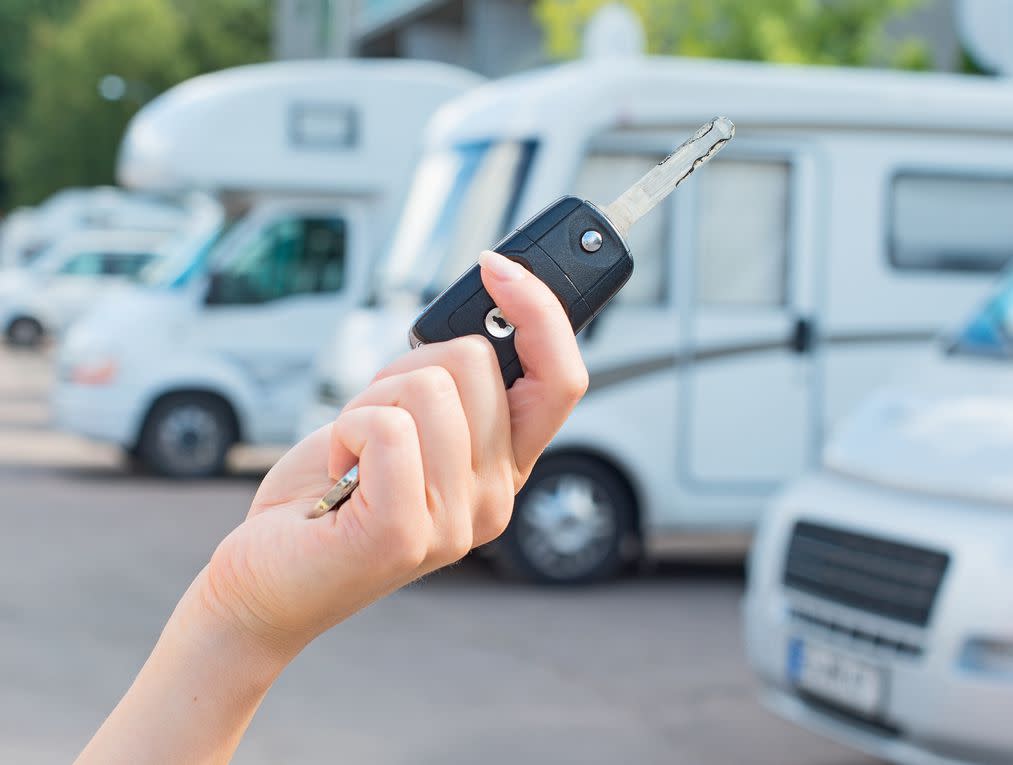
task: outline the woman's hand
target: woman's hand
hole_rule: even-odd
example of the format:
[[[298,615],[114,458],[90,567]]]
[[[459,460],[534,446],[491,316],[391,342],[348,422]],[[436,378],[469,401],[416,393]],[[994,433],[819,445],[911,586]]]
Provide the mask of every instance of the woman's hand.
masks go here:
[[[247,519],[222,542],[190,592],[209,614],[237,627],[259,646],[286,662],[314,637],[380,597],[425,574],[462,558],[468,551],[497,537],[509,521],[513,500],[537,458],[586,389],[587,375],[563,308],[546,286],[521,266],[493,253],[482,253],[482,277],[487,290],[516,329],[516,346],[525,374],[509,391],[505,390],[494,351],[485,339],[475,336],[427,346],[405,355],[380,373],[371,386],[350,402],[332,425],[318,430],[288,452],[264,479]],[[308,517],[317,500],[357,461],[361,485],[340,509],[313,520]]]
[[[380,373],[372,385],[351,402],[333,424],[316,432],[290,450],[265,477],[247,518],[221,544],[181,600],[133,685],[79,758],[78,763],[227,763],[261,700],[282,668],[314,637],[375,600],[422,575],[462,558],[472,547],[493,540],[507,525],[514,497],[537,458],[586,389],[587,377],[565,311],[546,286],[522,267],[494,253],[482,253],[482,277],[488,291],[516,329],[515,342],[525,375],[506,392],[492,348],[483,338],[471,337],[428,346],[408,354]],[[357,461],[360,466],[360,487],[338,511],[313,519],[309,513],[318,500]]]

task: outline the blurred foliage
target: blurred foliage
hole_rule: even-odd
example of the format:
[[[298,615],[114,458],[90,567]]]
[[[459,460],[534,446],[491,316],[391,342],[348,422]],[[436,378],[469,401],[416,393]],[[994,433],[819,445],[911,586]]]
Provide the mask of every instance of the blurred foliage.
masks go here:
[[[883,32],[886,24],[918,7],[922,0],[711,0],[624,0],[623,4],[639,16],[644,26],[649,53],[793,63],[859,66],[877,64],[907,68],[928,68],[931,60],[926,45],[915,39],[892,40]],[[579,56],[583,27],[600,7],[616,0],[535,0],[534,13],[545,33],[549,54],[558,58]]]
[[[975,56],[966,46],[962,46],[960,50],[958,64],[958,71],[964,74],[996,76],[996,72],[981,64]]]
[[[270,54],[273,0],[173,0],[184,21],[184,54],[195,71],[204,72],[268,59]]]
[[[79,0],[0,0],[0,159],[2,159],[2,148],[7,128],[15,119],[24,102],[24,83],[26,76],[26,61],[32,27],[40,19],[47,18],[51,19],[62,18],[77,5]],[[5,197],[5,179],[0,172],[0,202]]]
[[[22,48],[26,60],[13,79],[22,83],[25,95],[14,114],[0,115],[0,140],[4,140],[2,158],[9,199],[17,203],[36,203],[63,186],[113,183],[115,157],[124,126],[144,102],[176,83],[202,72],[269,58],[271,1],[263,0],[64,0],[64,6],[75,6],[71,14],[41,14],[35,17]],[[122,77],[128,86],[124,99],[106,102],[97,91],[100,80],[110,74]]]

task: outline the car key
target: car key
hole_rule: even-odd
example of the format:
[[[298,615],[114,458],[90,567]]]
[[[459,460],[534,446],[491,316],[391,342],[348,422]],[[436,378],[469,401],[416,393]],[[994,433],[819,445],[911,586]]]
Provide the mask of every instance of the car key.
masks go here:
[[[718,117],[705,124],[690,138],[604,209],[578,197],[566,196],[549,205],[491,249],[522,264],[550,287],[565,309],[575,334],[588,325],[629,280],[633,269],[633,259],[624,238],[633,224],[658,204],[698,167],[710,159],[734,136],[734,124],[726,118]],[[523,373],[514,345],[514,327],[505,319],[481,283],[480,267],[476,264],[429,304],[415,320],[408,337],[412,347],[473,334],[485,336],[495,348],[505,385],[509,388]],[[346,502],[358,485],[358,466],[353,467],[317,504],[310,517],[318,517]]]

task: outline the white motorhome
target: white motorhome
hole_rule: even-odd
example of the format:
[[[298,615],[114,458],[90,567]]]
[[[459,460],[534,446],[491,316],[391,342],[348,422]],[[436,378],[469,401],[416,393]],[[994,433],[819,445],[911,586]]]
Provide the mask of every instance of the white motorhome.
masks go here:
[[[0,326],[6,327],[5,339],[12,346],[35,347],[48,337],[56,337],[88,309],[100,303],[122,287],[137,280],[144,269],[153,265],[159,258],[168,235],[164,232],[109,229],[83,229],[67,234],[48,247],[28,265],[22,268],[0,272]]]
[[[450,104],[435,117],[392,252],[377,284],[378,306],[348,315],[319,359],[316,403],[304,418],[303,431],[327,420],[390,358],[403,351],[412,316],[500,236],[566,192],[606,204],[704,121],[724,113],[738,125],[737,137],[722,154],[633,229],[629,242],[637,264],[631,282],[580,338],[592,385],[518,499],[512,525],[492,551],[504,568],[534,579],[575,582],[609,574],[639,552],[658,556],[700,543],[745,546],[759,509],[776,488],[814,462],[828,426],[892,369],[925,354],[937,328],[966,312],[1010,256],[1013,239],[1013,101],[1008,84],[969,77],[634,57],[575,63],[496,81]]]
[[[787,719],[891,762],[964,765],[1013,762],[1013,731],[1008,723],[1013,696],[1013,487],[1013,277],[1009,277],[956,335],[941,339],[930,359],[884,386],[844,419],[826,448],[822,468],[792,483],[764,512],[750,556],[749,579],[744,606],[747,651],[768,706]]]
[[[225,215],[209,212],[146,286],[107,304],[73,327],[61,349],[54,403],[57,423],[67,430],[120,445],[160,473],[177,476],[206,475],[220,471],[232,443],[288,443],[293,438],[298,414],[311,388],[311,362],[347,305],[361,301],[376,252],[388,237],[420,147],[421,129],[437,106],[477,84],[477,76],[446,65],[398,61],[276,62],[228,70],[187,81],[148,104],[132,121],[122,142],[119,170],[121,181],[134,188],[212,192],[220,201]]]
[[[16,268],[27,265],[47,247],[69,233],[87,229],[114,229],[148,231],[173,231],[184,224],[188,211],[177,200],[160,195],[131,192],[116,187],[101,186],[90,188],[67,188],[53,194],[37,207],[15,209],[0,225],[0,268]]]

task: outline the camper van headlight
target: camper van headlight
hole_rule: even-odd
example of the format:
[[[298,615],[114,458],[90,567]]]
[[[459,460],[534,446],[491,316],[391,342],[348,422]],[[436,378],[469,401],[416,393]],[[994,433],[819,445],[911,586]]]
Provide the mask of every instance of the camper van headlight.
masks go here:
[[[84,385],[104,385],[113,382],[118,374],[119,368],[118,362],[111,354],[103,353],[96,353],[84,356],[66,356],[59,362],[59,376],[62,381]]]
[[[961,653],[960,662],[961,667],[967,670],[995,676],[1013,682],[1013,638],[1007,639],[983,638],[976,637],[967,640]]]
[[[90,385],[104,385],[113,382],[117,375],[119,367],[116,357],[108,347],[90,334],[78,332],[75,326],[68,335],[61,349],[58,362],[58,373],[61,380],[77,384]]]
[[[105,385],[114,381],[118,372],[118,365],[114,358],[108,357],[102,357],[91,361],[79,363],[70,369],[69,378],[72,383],[83,385]]]

